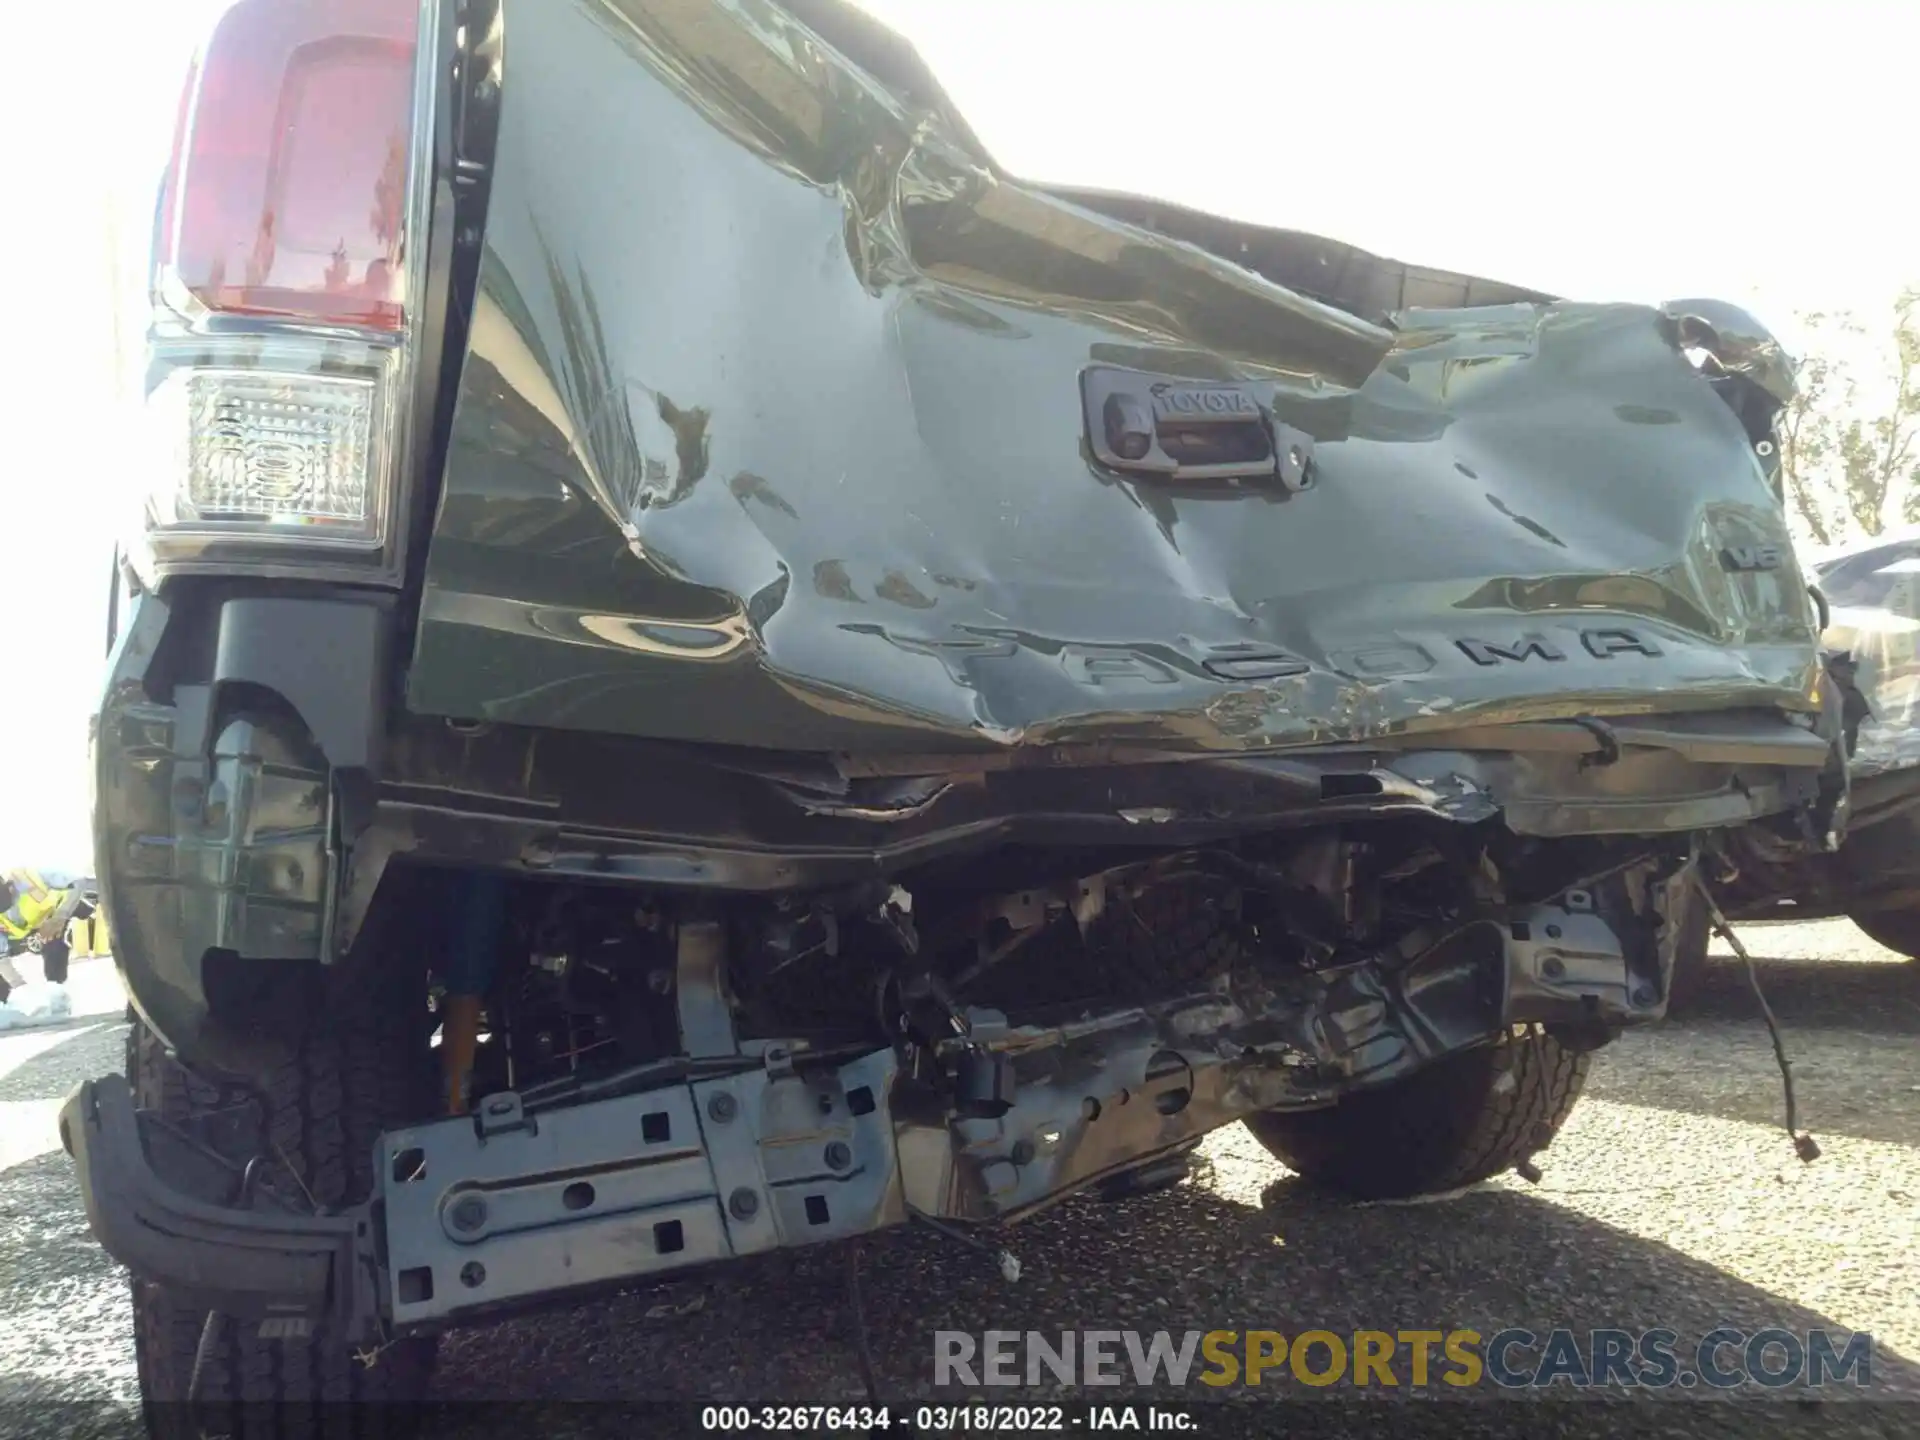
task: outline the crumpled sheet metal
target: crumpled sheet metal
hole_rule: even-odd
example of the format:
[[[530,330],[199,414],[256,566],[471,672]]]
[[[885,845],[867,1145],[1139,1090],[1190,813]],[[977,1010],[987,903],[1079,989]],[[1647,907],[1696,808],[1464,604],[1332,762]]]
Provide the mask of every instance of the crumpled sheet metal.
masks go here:
[[[1783,519],[1737,420],[1676,349],[1671,317],[1639,306],[1529,303],[1402,315],[1397,333],[1306,299],[1222,258],[998,176],[958,133],[903,104],[776,5],[695,0],[505,0],[506,88],[481,277],[411,674],[410,706],[424,713],[755,746],[838,751],[971,749],[1102,740],[1221,750],[1321,743],[1475,722],[1757,705],[1809,709],[1818,665],[1805,586],[1795,567],[1741,574],[1721,563],[1727,547],[1789,547]],[[1088,454],[1079,375],[1094,364],[1247,385],[1281,421],[1314,437],[1311,490],[1169,486],[1101,471]],[[1522,663],[1473,660],[1461,642],[1523,648]],[[1596,655],[1587,635],[1629,629],[1641,645]]]
[[[1708,299],[1673,301],[1661,307],[1662,314],[1675,326],[1675,339],[1683,347],[1707,350],[1726,372],[1744,376],[1783,407],[1790,403],[1797,389],[1797,364],[1768,329],[1747,311],[1727,302]]]

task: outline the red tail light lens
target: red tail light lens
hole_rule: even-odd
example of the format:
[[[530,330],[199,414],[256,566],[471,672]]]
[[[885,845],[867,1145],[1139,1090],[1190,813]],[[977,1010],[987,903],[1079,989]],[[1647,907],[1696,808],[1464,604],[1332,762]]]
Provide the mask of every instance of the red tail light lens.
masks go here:
[[[415,72],[420,0],[241,0],[223,14],[189,81],[157,238],[161,293],[171,304],[188,295],[213,312],[398,332],[405,325],[409,158],[413,151]]]
[[[412,433],[413,318],[430,209],[428,115],[439,85],[433,65],[421,65],[423,42],[442,33],[442,0],[235,0],[221,14],[187,81],[157,221],[147,396],[150,465],[139,474],[144,543],[128,552],[154,576],[188,570],[396,577],[394,517],[401,512]]]

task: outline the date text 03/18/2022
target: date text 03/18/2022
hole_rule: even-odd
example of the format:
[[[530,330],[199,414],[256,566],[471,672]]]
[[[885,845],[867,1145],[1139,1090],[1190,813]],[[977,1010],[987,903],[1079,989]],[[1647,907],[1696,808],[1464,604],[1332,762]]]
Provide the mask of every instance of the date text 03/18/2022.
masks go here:
[[[998,1405],[960,1403],[907,1406],[707,1406],[701,1410],[701,1429],[721,1433],[885,1433],[897,1430],[904,1434],[1092,1432],[1130,1430],[1196,1434],[1203,1428],[1196,1408],[1139,1403]]]

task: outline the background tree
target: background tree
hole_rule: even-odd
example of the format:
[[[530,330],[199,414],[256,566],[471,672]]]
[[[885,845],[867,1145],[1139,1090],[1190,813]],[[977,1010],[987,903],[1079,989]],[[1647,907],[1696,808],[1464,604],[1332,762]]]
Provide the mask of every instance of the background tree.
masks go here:
[[[1920,522],[1920,289],[1907,289],[1897,298],[1883,327],[1868,328],[1849,313],[1816,313],[1801,317],[1812,342],[1801,361],[1799,393],[1781,418],[1781,470],[1795,520],[1815,545],[1826,546],[1859,536],[1879,536],[1891,522]]]

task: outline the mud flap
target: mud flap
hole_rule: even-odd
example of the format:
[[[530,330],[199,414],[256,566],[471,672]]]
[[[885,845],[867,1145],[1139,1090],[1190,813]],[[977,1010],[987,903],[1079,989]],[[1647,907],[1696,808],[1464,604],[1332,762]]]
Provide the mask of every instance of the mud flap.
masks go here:
[[[168,1171],[193,1176],[194,1189],[218,1188],[226,1168],[175,1136],[145,1133],[126,1079],[115,1074],[81,1084],[60,1113],[61,1141],[74,1160],[89,1226],[107,1253],[139,1277],[175,1291],[183,1301],[241,1319],[329,1325],[357,1344],[372,1338],[374,1313],[369,1282],[374,1270],[370,1217],[364,1209],[340,1215],[302,1215],[216,1204],[175,1187],[156,1170],[148,1145],[164,1149]]]

